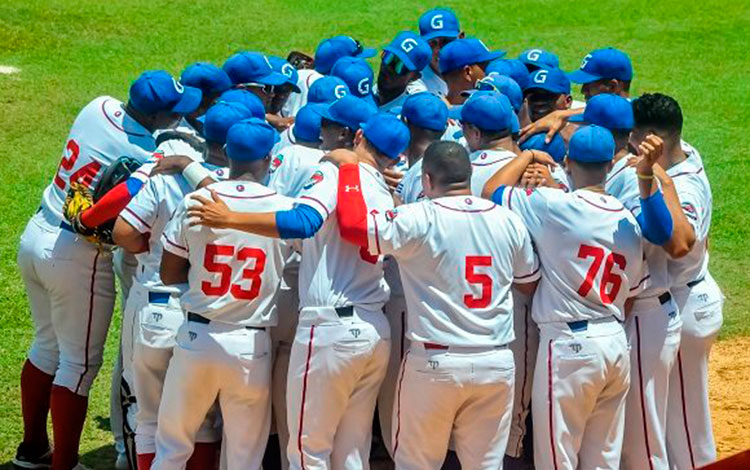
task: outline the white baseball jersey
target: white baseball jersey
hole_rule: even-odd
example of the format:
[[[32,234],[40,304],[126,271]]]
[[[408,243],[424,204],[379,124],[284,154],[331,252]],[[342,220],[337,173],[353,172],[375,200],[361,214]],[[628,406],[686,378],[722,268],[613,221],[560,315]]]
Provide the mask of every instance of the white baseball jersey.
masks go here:
[[[274,155],[269,170],[269,181],[268,186],[280,194],[291,197],[297,197],[302,191],[304,186],[309,182],[312,175],[318,167],[319,163],[325,152],[321,150],[308,147],[301,145],[295,144],[284,148],[278,153]]]
[[[694,246],[687,255],[678,259],[669,259],[667,264],[671,285],[676,288],[683,287],[690,282],[704,278],[708,272],[709,257],[708,252],[708,237],[710,228],[712,212],[712,192],[704,170],[701,157],[695,149],[688,146],[683,146],[688,158],[666,170],[667,174],[671,177],[678,195],[683,212],[694,230],[696,239]]]
[[[463,135],[463,129],[461,124],[459,120],[453,119],[448,119],[447,127],[441,139],[442,140],[457,142],[461,143],[466,141]]]
[[[109,96],[102,96],[94,100],[83,108],[76,118],[66,141],[61,162],[51,184],[44,190],[42,207],[64,221],[62,209],[71,182],[79,182],[91,188],[95,187],[106,168],[121,156],[128,156],[142,162],[146,161],[156,149],[154,138],[150,132],[126,113],[121,102]]]
[[[511,151],[503,149],[497,149],[493,150],[479,150],[474,152],[469,155],[472,165],[471,191],[473,195],[480,196],[487,181],[500,169],[516,157],[515,153]]]
[[[293,134],[292,130],[295,124],[291,124],[293,125],[287,128],[279,134],[280,136],[279,140],[273,147],[270,154],[274,155],[282,150],[287,147],[296,143],[296,139]]]
[[[648,275],[643,256],[643,243],[640,229],[634,216],[615,197],[581,189],[568,193],[558,189],[540,188],[527,190],[515,187],[505,187],[493,199],[521,216],[534,240],[542,265],[541,280],[532,302],[532,317],[537,323],[564,322],[602,318],[614,316],[620,320],[624,319],[624,304],[627,298],[635,296],[643,290]]]
[[[188,290],[181,296],[180,301],[184,311],[196,313],[214,321],[239,325],[265,327],[277,325],[276,297],[284,264],[290,253],[290,249],[285,241],[227,229],[214,229],[202,226],[190,227],[186,212],[189,206],[200,204],[188,196],[183,199],[165,230],[162,239],[163,248],[169,252],[189,260]],[[225,181],[216,183],[192,193],[211,198],[209,188],[215,190],[231,210],[242,212],[271,212],[291,209],[294,200],[280,195],[258,183],[242,181]]]
[[[422,159],[420,159],[406,171],[395,192],[396,194],[404,204],[408,204],[424,200],[425,198],[423,191],[422,180]]]
[[[373,254],[391,254],[398,260],[408,308],[407,336],[411,341],[430,342],[453,346],[476,347],[503,345],[513,341],[513,301],[510,288],[513,282],[532,282],[539,278],[539,262],[532,246],[529,234],[518,216],[492,202],[473,196],[452,196],[400,206],[396,210],[378,214],[368,220],[369,251]]]
[[[425,86],[427,91],[441,97],[448,95],[448,87],[445,81],[444,81],[429,65],[422,70],[421,80]]]
[[[383,277],[382,256],[373,256],[365,250],[343,240],[339,233],[339,226],[335,213],[337,205],[338,177],[338,168],[330,162],[324,162],[318,168],[304,187],[298,202],[307,204],[320,214],[324,222],[315,236],[304,240],[299,282],[300,308],[322,306],[342,307],[352,305],[371,306],[379,309],[389,298],[389,289]],[[371,212],[383,213],[394,208],[393,199],[381,174],[369,165],[359,164],[361,184],[368,189],[365,195],[366,205]]]
[[[313,69],[300,69],[298,72],[298,78],[297,85],[300,89],[300,93],[291,93],[281,110],[281,117],[287,117],[296,116],[297,112],[308,102],[308,94],[310,86],[318,79],[324,76]]]

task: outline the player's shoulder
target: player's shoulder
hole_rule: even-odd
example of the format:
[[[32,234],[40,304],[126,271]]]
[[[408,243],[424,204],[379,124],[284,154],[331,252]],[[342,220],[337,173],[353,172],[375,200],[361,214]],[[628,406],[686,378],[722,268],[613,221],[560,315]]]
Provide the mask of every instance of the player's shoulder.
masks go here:
[[[510,151],[502,149],[496,150],[479,150],[474,152],[470,155],[470,159],[474,167],[478,167],[489,166],[508,161],[515,158],[516,154]]]

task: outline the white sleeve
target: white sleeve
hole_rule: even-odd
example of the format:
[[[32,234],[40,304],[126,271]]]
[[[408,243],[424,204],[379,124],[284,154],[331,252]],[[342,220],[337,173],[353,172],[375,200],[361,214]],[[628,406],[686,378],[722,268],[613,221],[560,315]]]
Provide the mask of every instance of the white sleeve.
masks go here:
[[[188,200],[186,197],[180,204],[173,215],[170,221],[165,228],[162,237],[162,245],[164,250],[186,259],[189,257],[189,251],[185,234],[188,221],[186,212],[187,210]]]
[[[505,207],[520,216],[529,232],[534,236],[540,233],[543,227],[543,222],[546,217],[547,211],[547,196],[550,191],[561,191],[547,188],[526,189],[514,186],[511,187],[505,186],[503,190],[500,198],[493,197],[493,201]]]
[[[695,186],[688,184],[681,184],[675,186],[678,193],[678,196],[682,210],[695,232],[696,239],[700,240],[703,236],[703,232],[701,228],[703,225],[703,219],[708,216],[706,195],[701,193]]]
[[[403,205],[395,209],[380,213],[373,211],[368,216],[368,250],[372,255],[392,254],[397,258],[405,258],[413,255],[418,247],[423,243],[430,226],[428,212],[427,202]]]
[[[641,249],[641,258],[635,260],[635,265],[633,271],[631,284],[629,288],[628,298],[635,297],[645,290],[650,286],[650,276],[644,252]],[[643,248],[643,240],[641,240],[641,248]]]
[[[337,202],[338,180],[338,169],[332,162],[325,162],[320,164],[304,186],[298,201],[310,206],[320,214],[324,221],[331,215],[335,213]]]
[[[156,178],[149,178],[139,192],[133,198],[118,216],[122,218],[130,225],[141,233],[150,233],[158,214],[159,203],[162,199],[159,193],[158,187],[161,180],[157,181]]]

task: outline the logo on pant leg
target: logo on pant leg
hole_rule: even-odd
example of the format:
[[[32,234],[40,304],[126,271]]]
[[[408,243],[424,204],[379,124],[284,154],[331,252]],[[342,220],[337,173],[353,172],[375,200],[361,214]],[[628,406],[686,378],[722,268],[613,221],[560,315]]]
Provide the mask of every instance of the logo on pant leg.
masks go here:
[[[582,349],[582,345],[579,343],[573,343],[568,346],[576,353],[579,353]]]
[[[155,322],[160,322],[163,317],[163,314],[159,312],[152,312],[152,318],[153,318]]]
[[[352,335],[354,338],[358,338],[361,334],[361,330],[357,328],[353,328],[349,330]]]
[[[189,330],[188,334],[190,341],[192,341],[196,339],[197,337],[198,336],[196,332],[190,331]]]
[[[439,366],[439,361],[429,360],[428,361],[428,367],[429,367],[433,370],[437,369]]]

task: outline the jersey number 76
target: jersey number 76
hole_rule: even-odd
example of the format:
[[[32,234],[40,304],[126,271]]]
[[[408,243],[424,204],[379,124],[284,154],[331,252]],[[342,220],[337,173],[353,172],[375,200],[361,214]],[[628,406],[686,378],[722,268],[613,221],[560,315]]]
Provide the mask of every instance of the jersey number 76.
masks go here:
[[[582,297],[586,297],[593,287],[594,281],[598,275],[603,261],[604,261],[604,268],[599,283],[599,296],[604,305],[608,305],[612,303],[617,296],[622,283],[621,275],[611,272],[616,264],[620,270],[624,270],[626,266],[626,259],[623,255],[613,252],[606,254],[604,248],[588,245],[580,245],[578,253],[578,259],[594,258],[588,270],[585,278],[577,291]]]
[[[218,285],[205,280],[201,284],[201,291],[207,296],[222,296],[230,292],[235,299],[244,300],[251,300],[256,298],[259,294],[261,286],[261,276],[264,270],[266,261],[266,253],[261,249],[249,247],[242,247],[235,253],[235,247],[227,245],[220,245],[210,244],[206,246],[204,257],[204,269],[209,272],[219,274]],[[239,261],[255,260],[252,268],[247,267],[248,263],[243,264],[241,279],[250,281],[250,288],[244,288],[240,283],[232,283],[232,268],[229,263],[216,261],[216,257],[223,257],[233,256]]]

